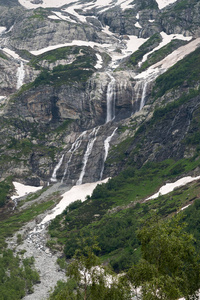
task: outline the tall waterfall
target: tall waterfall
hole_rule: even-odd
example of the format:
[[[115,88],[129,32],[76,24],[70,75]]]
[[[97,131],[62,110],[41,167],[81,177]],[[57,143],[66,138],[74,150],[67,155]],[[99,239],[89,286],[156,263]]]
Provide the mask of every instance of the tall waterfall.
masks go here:
[[[63,182],[68,172],[70,163],[72,159],[73,154],[78,150],[81,145],[83,138],[87,132],[88,131],[85,131],[81,133],[72,145],[70,150],[68,151],[70,154],[70,156],[67,162],[64,172],[61,182]]]
[[[111,135],[106,138],[104,142],[104,151],[105,151],[104,155],[104,159],[103,164],[100,175],[100,181],[102,178],[104,170],[105,162],[107,158],[110,145],[110,142],[111,140],[118,128],[115,128]]]
[[[24,81],[25,74],[24,65],[22,61],[20,61],[20,65],[17,70],[17,83],[16,88],[18,89],[23,85]]]
[[[77,180],[76,185],[81,185],[82,183],[83,178],[85,174],[86,167],[88,159],[92,151],[94,143],[96,139],[96,137],[100,127],[95,127],[97,128],[94,128],[92,132],[89,135],[89,140],[88,142],[86,151],[83,158],[83,164],[82,168],[78,181]]]
[[[59,169],[61,167],[64,156],[64,154],[63,154],[57,165],[55,167],[53,171],[52,177],[51,177],[50,181],[53,182],[57,182],[57,172]]]
[[[145,103],[146,94],[148,82],[146,80],[143,84],[142,95],[140,103],[140,107],[139,110],[140,110],[144,107]]]
[[[111,79],[108,85],[107,90],[106,98],[107,102],[107,108],[106,123],[114,119],[115,117],[115,109],[116,91],[116,86],[115,81],[116,81],[114,77],[108,73],[107,74],[110,78]]]

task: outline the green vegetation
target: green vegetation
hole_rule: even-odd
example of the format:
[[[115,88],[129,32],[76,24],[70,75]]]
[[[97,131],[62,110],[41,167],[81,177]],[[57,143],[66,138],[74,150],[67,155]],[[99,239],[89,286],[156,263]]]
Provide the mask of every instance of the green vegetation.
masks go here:
[[[40,204],[36,204],[30,205],[32,206],[28,208],[23,211],[17,212],[10,216],[0,221],[0,248],[2,248],[6,246],[5,239],[6,238],[13,235],[13,234],[27,222],[33,219],[40,214],[46,211],[47,209],[51,209],[55,204],[54,198]]]
[[[33,10],[33,14],[28,18],[33,19],[39,19],[40,21],[44,20],[48,17],[49,13],[48,9],[40,8],[36,8],[38,9]]]
[[[152,50],[157,46],[158,46],[161,41],[162,41],[162,37],[161,37],[160,33],[156,33],[150,37],[145,43],[140,46],[138,50],[131,55],[129,60],[127,64],[130,65],[128,64],[135,66],[137,65],[139,61],[141,61],[144,55]]]
[[[137,232],[137,236],[140,241],[142,257],[137,264],[129,264],[127,274],[118,276],[110,271],[109,266],[105,267],[101,265],[99,260],[96,254],[100,251],[98,244],[92,235],[87,238],[80,237],[77,241],[77,247],[72,261],[67,268],[67,275],[69,279],[66,283],[62,282],[58,282],[57,287],[51,295],[49,300],[53,299],[60,300],[64,299],[85,300],[92,300],[96,299],[105,300],[109,299],[111,300],[132,299],[135,289],[135,295],[137,295],[137,289],[140,289],[139,295],[145,300],[157,300],[161,299],[168,300],[168,299],[175,300],[183,296],[187,299],[196,299],[200,284],[200,257],[195,248],[195,241],[192,235],[185,231],[186,224],[183,222],[181,213],[180,215],[164,220],[160,220],[155,216],[143,224]],[[108,285],[108,277],[109,275],[109,288]]]
[[[80,235],[87,237],[92,234],[98,237],[98,242],[101,249],[98,254],[103,261],[109,261],[115,271],[127,270],[131,264],[136,263],[140,257],[140,247],[136,232],[142,222],[151,217],[152,211],[163,218],[174,213],[188,203],[198,198],[199,188],[198,184],[170,193],[170,195],[160,197],[142,204],[141,200],[155,192],[167,179],[173,181],[176,176],[185,173],[199,165],[200,160],[188,160],[184,159],[179,161],[167,160],[160,163],[149,163],[145,165],[139,170],[132,167],[123,172],[118,176],[109,180],[107,184],[99,185],[95,189],[91,198],[90,197],[83,203],[77,201],[74,205],[74,209],[66,209],[62,215],[58,216],[52,222],[49,228],[51,239],[48,245],[57,248],[57,244],[65,245],[64,251],[67,258],[71,258],[74,254],[77,247],[77,241]]]
[[[188,42],[181,40],[176,39],[174,40],[173,40],[165,46],[156,51],[149,55],[148,56],[147,60],[143,63],[140,69],[140,71],[144,71],[146,69],[150,66],[154,64],[159,61],[160,61],[175,50],[181,46],[186,44]]]
[[[93,239],[83,239],[81,238],[78,242],[78,247],[75,253],[73,260],[67,269],[67,275],[70,279],[67,283],[59,282],[55,290],[52,294],[49,299],[54,299],[61,300],[66,299],[83,300],[93,300],[97,299],[102,300],[127,300],[131,299],[130,292],[130,288],[119,280],[113,273],[109,272],[108,268],[101,266],[101,268],[98,267],[100,263],[98,258],[94,253],[99,250],[98,244],[94,241],[92,244]],[[110,282],[108,287],[107,280],[107,276],[112,277],[112,282]]]
[[[4,300],[6,299],[13,300],[17,300],[21,299],[28,293],[33,293],[33,284],[39,282],[39,274],[33,268],[34,261],[33,257],[24,259],[20,259],[19,256],[14,256],[12,250],[5,250],[0,256],[0,300]]]
[[[8,58],[4,53],[4,52],[0,50],[0,58],[2,58],[6,60],[8,60]]]
[[[9,193],[10,195],[13,190],[12,179],[12,177],[9,177],[4,180],[0,182],[0,207],[3,207],[8,199],[9,199]]]
[[[192,236],[184,231],[184,225],[180,223],[179,216],[171,220],[147,223],[140,231],[138,235],[141,242],[142,258],[138,265],[132,267],[128,274],[131,282],[135,288],[141,288],[142,299],[146,300],[151,299],[167,299],[175,300],[183,296],[187,299],[196,299],[198,290],[200,285],[200,258],[194,247],[194,240]]]
[[[196,50],[177,63],[167,71],[156,79],[156,83],[153,90],[153,96],[156,98],[163,96],[166,92],[172,89],[179,88],[184,84],[185,86],[190,87],[194,87],[196,83],[198,83],[200,79],[200,71],[198,67],[198,66],[200,62],[200,48],[197,48]]]
[[[158,5],[156,1],[152,0],[148,1],[142,0],[138,3],[139,5],[138,11],[148,9],[158,9]]]
[[[174,6],[173,7],[174,12],[179,13],[182,11],[192,7],[197,3],[198,3],[198,0],[189,0],[191,1],[185,0],[180,1],[176,2]]]
[[[60,85],[66,83],[71,83],[76,81],[80,82],[84,82],[92,75],[95,70],[94,67],[96,60],[95,52],[92,48],[83,46],[84,47],[72,46],[68,46],[70,47],[65,47],[50,51],[46,53],[42,54],[31,60],[30,64],[37,69],[41,69],[41,72],[35,80],[34,82],[26,86],[26,89],[44,84],[56,85]],[[57,60],[66,59],[66,61],[69,57],[69,55],[74,56],[74,59],[72,63],[64,65],[59,65],[53,68],[53,70],[49,70],[41,67],[40,64],[42,61],[46,61],[50,63],[56,62]]]

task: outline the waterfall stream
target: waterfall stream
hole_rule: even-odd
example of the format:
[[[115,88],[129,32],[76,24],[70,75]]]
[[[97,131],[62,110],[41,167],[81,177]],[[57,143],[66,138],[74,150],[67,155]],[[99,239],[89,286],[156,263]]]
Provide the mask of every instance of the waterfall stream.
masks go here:
[[[24,65],[22,61],[20,61],[20,65],[17,70],[17,83],[16,88],[18,89],[22,86],[24,82],[25,74]]]
[[[72,158],[74,153],[78,150],[81,145],[83,138],[87,132],[88,131],[85,131],[81,133],[72,145],[70,150],[68,151],[70,154],[70,156],[67,162],[64,172],[61,182],[63,183],[64,180],[68,172],[70,163],[71,163]]]
[[[142,89],[142,95],[140,103],[140,107],[139,110],[140,110],[144,107],[145,103],[145,101],[147,89],[148,82],[146,81],[144,81]]]
[[[50,181],[53,182],[57,182],[57,172],[61,166],[63,161],[64,155],[65,154],[63,154],[57,165],[55,167],[53,171],[52,177],[51,177]]]
[[[108,85],[107,90],[106,98],[107,102],[107,108],[106,123],[114,119],[115,117],[115,107],[116,93],[116,89],[115,91],[116,86],[115,82],[116,82],[115,78],[109,73],[106,74],[111,78],[109,79],[111,79]]]
[[[82,168],[78,181],[77,180],[76,185],[81,185],[82,183],[83,178],[85,174],[86,167],[88,159],[92,151],[94,143],[96,139],[96,137],[100,127],[95,127],[97,128],[94,128],[92,132],[89,135],[89,140],[88,142],[86,151],[83,158],[83,164]]]
[[[100,174],[100,180],[102,180],[102,178],[104,170],[105,162],[107,158],[109,149],[110,143],[111,140],[118,128],[115,128],[111,135],[106,138],[104,142],[104,151],[105,149],[104,158],[103,164]]]

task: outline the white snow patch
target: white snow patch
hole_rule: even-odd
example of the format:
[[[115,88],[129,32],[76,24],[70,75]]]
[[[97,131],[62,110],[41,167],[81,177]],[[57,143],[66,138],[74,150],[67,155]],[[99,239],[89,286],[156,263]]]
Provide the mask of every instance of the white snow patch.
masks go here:
[[[172,34],[168,35],[164,32],[159,33],[161,34],[162,38],[162,42],[156,47],[151,51],[147,53],[144,55],[142,61],[137,65],[141,66],[142,63],[147,60],[147,57],[152,53],[158,50],[166,45],[172,41],[172,40],[177,39],[181,40],[190,41],[192,38],[192,36],[188,37],[186,37],[181,34]]]
[[[61,12],[59,12],[53,11],[53,13],[58,17],[56,18],[60,19],[74,23],[78,23],[76,21],[72,19],[68,16],[63,15]]]
[[[20,61],[20,56],[15,52],[14,51],[7,48],[3,48],[2,50],[6,53],[12,57],[16,59],[19,59]]]
[[[127,8],[132,8],[136,5],[134,4],[129,4],[133,2],[133,0],[118,0],[116,4],[116,5],[120,5],[122,10],[129,9]]]
[[[136,19],[139,19],[139,11],[136,16]]]
[[[88,194],[90,197],[97,184],[105,183],[107,182],[109,178],[108,178],[101,181],[100,181],[92,183],[88,183],[80,185],[73,186],[71,189],[62,195],[62,199],[56,206],[52,211],[51,214],[47,215],[42,221],[39,225],[45,224],[46,223],[54,219],[57,215],[61,214],[68,205],[73,202],[77,200],[85,201],[85,199]]]
[[[80,9],[84,8],[83,7],[83,5],[74,5],[72,6],[71,6],[65,9],[62,9],[62,11],[69,13],[72,15],[73,15],[78,18],[81,22],[87,22],[86,19],[86,17],[77,13],[75,10]]]
[[[154,22],[156,20],[152,19],[154,20],[147,20],[150,22]]]
[[[6,97],[7,96],[0,96],[0,101],[3,101]]]
[[[94,42],[90,42],[79,40],[73,40],[73,41],[68,43],[60,44],[49,46],[45,48],[39,49],[41,50],[30,51],[31,54],[36,55],[36,56],[52,50],[54,50],[63,47],[72,46],[76,45],[77,46],[86,46],[95,47],[93,46],[102,47],[109,47],[109,44],[101,44]]]
[[[14,51],[7,48],[2,48],[1,50],[13,58],[24,62],[29,62],[27,60],[23,59],[15,52]]]
[[[95,66],[93,66],[97,69],[103,68],[102,67],[103,61],[101,55],[97,53],[96,54],[97,58],[97,62]]]
[[[177,62],[182,59],[187,55],[192,52],[196,50],[195,49],[199,47],[200,42],[200,38],[198,38],[185,45],[180,47],[174,51],[162,60],[151,66],[145,71],[135,76],[135,79],[142,79],[150,77],[148,76],[156,77],[160,74],[164,72],[174,65]]]
[[[17,198],[22,197],[30,193],[33,193],[43,188],[43,186],[38,187],[26,185],[16,182],[13,182],[14,188],[15,186],[16,194],[15,196],[14,194],[11,198],[12,200],[17,199]]]
[[[108,53],[112,56],[112,61],[110,65],[110,68],[114,69],[115,68],[119,65],[120,60],[130,55],[138,49],[147,39],[139,38],[137,36],[133,36],[129,35],[128,38],[128,40],[126,40],[126,44],[124,48],[125,49],[122,49],[121,53],[116,52],[112,53]]]
[[[184,210],[192,204],[189,204],[181,208],[181,211]]]
[[[178,0],[156,0],[158,4],[159,9],[161,9],[169,5],[170,4],[171,4],[177,1]]]
[[[180,187],[186,185],[186,184],[196,180],[200,179],[200,176],[194,177],[188,176],[180,179],[173,183],[168,183],[161,187],[158,192],[151,196],[146,199],[145,201],[152,199],[155,199],[162,195],[168,194],[168,193],[172,192],[175,188]]]
[[[129,40],[127,42],[127,47],[126,51],[134,52],[148,39],[140,38],[139,38],[136,36],[129,35],[128,38],[129,36]]]
[[[46,8],[49,7],[60,7],[66,4],[70,3],[70,1],[68,0],[43,0],[43,3],[41,4],[35,4],[31,3],[31,0],[18,0],[19,3],[23,6],[28,9],[32,9],[40,7]]]
[[[7,28],[2,26],[0,26],[0,35],[5,32]]]
[[[59,20],[61,19],[57,16],[55,15],[51,15],[47,17],[50,19],[57,20]]]
[[[61,7],[67,4],[68,5],[72,4],[70,8],[70,5],[66,10],[67,12],[71,12],[72,14],[77,16],[79,19],[82,18],[82,21],[85,22],[84,18],[86,17],[82,16],[81,16],[73,10],[78,8],[81,9],[85,8],[86,9],[99,8],[103,7],[102,8],[101,12],[117,5],[120,5],[123,11],[124,10],[130,8],[131,8],[135,5],[131,5],[129,4],[133,2],[133,0],[119,0],[115,3],[111,0],[96,0],[98,1],[82,4],[75,4],[74,0],[43,0],[42,4],[37,4],[31,3],[31,0],[18,0],[19,3],[23,6],[28,9],[35,9],[39,7],[47,8],[48,7],[56,8]]]
[[[135,25],[135,27],[139,28],[143,28],[142,27],[139,23],[140,22],[136,22]]]

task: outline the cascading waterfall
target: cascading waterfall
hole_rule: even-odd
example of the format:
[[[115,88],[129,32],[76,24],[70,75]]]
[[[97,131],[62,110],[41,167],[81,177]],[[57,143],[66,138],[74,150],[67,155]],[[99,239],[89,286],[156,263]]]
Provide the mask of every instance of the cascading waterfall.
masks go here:
[[[100,181],[102,178],[104,170],[105,162],[107,158],[110,145],[110,142],[112,138],[116,132],[118,128],[115,128],[111,135],[106,138],[104,142],[104,151],[105,149],[104,158],[103,164],[100,175]]]
[[[145,103],[146,93],[147,89],[148,81],[145,81],[143,84],[142,96],[141,99],[140,106],[139,110],[140,110],[144,107]]]
[[[53,182],[57,182],[57,172],[61,166],[63,161],[64,155],[65,154],[63,154],[58,163],[55,167],[53,171],[52,177],[51,177],[50,181]]]
[[[89,135],[89,140],[88,142],[86,151],[83,158],[83,164],[82,168],[78,181],[77,180],[76,185],[81,185],[82,183],[83,178],[85,174],[86,167],[87,165],[88,159],[92,151],[94,143],[96,139],[97,134],[100,128],[101,127],[98,127],[94,128],[92,132]]]
[[[66,175],[67,175],[70,163],[72,159],[73,154],[76,152],[81,145],[83,138],[87,132],[88,131],[85,131],[81,133],[72,145],[70,150],[67,152],[71,153],[66,165],[63,176],[61,182],[63,183],[64,180]]]
[[[107,102],[107,108],[106,123],[114,119],[115,117],[115,108],[116,92],[115,87],[116,89],[115,81],[116,81],[114,77],[108,73],[107,74],[111,80],[108,85],[107,90],[106,98]]]
[[[17,83],[16,88],[18,89],[23,85],[24,81],[25,74],[24,65],[22,61],[20,61],[20,65],[17,70]]]

